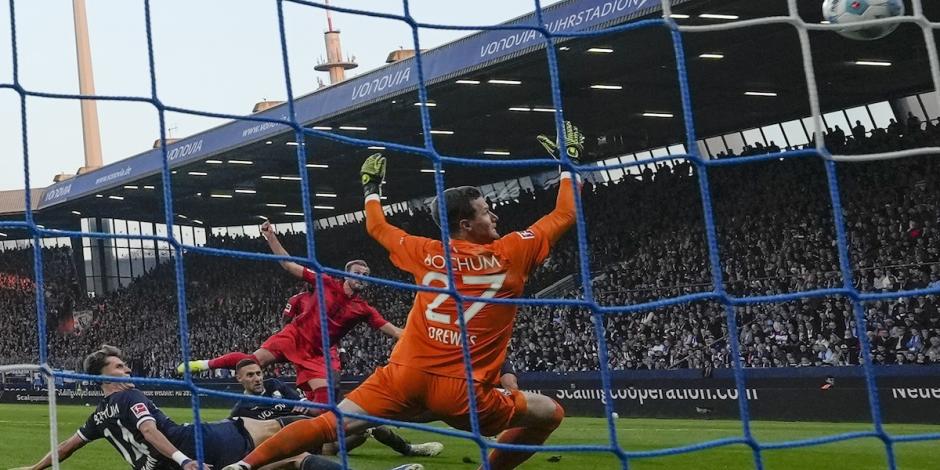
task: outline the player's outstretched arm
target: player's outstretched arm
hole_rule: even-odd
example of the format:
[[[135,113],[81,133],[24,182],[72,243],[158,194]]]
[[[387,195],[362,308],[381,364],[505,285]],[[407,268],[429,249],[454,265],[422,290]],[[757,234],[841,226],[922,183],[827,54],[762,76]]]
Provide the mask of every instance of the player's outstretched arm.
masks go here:
[[[76,433],[66,440],[60,443],[57,448],[59,462],[61,462],[67,459],[76,451],[88,443]],[[41,470],[52,466],[52,452],[50,451],[45,457],[32,466],[15,468],[10,470]]]
[[[145,440],[155,447],[163,456],[173,459],[184,470],[200,470],[196,461],[191,459],[176,448],[157,427],[153,420],[147,420],[139,423],[139,428]],[[204,467],[211,469],[207,463]]]
[[[261,231],[273,254],[281,256],[291,256],[281,244],[274,231],[274,227],[266,220],[261,227]],[[304,267],[291,261],[281,260],[279,262],[283,268],[296,278],[303,279]]]
[[[563,169],[556,202],[556,206],[554,210],[533,224],[532,228],[547,237],[553,245],[576,221],[576,211],[574,193],[572,181],[577,176]],[[584,137],[578,128],[569,121],[565,121],[564,151],[570,161],[575,164],[579,164],[583,148]],[[539,135],[537,139],[551,156],[561,160],[561,152],[555,141],[543,135]],[[576,185],[580,189],[580,180]]]
[[[381,204],[381,186],[384,181],[386,170],[386,159],[382,154],[377,153],[368,157],[362,165],[360,174],[365,198],[366,230],[369,235],[390,251],[394,248],[407,233],[387,222]]]

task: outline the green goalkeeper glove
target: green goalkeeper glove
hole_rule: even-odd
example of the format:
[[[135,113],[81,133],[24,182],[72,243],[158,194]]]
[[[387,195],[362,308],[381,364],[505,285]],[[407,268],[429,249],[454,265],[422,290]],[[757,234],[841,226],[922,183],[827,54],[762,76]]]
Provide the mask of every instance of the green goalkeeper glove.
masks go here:
[[[569,159],[575,164],[579,164],[585,138],[578,128],[569,121],[564,121],[564,127],[565,141],[564,141],[566,153]],[[538,135],[537,139],[550,155],[557,159],[561,159],[558,146],[556,144],[557,139],[551,139],[544,135]]]
[[[360,172],[363,189],[366,197],[373,194],[381,196],[381,186],[384,181],[386,170],[386,158],[380,153],[376,153],[367,157],[362,166]]]

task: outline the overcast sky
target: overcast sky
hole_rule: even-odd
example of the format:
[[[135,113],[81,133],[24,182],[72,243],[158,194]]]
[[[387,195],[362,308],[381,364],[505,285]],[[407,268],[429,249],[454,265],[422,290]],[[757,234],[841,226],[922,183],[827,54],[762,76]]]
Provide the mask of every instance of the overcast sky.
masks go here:
[[[151,0],[151,13],[159,98],[166,104],[193,109],[236,114],[248,114],[254,103],[263,99],[280,100],[286,97],[275,0]],[[99,95],[150,96],[143,0],[86,0],[96,91]],[[62,93],[78,93],[72,6],[72,0],[22,0],[15,3],[20,84],[28,90]],[[32,186],[47,186],[58,172],[74,173],[84,162],[79,101],[30,98],[26,101]],[[148,104],[100,101],[98,105],[104,164],[114,162],[149,149],[159,134],[156,109]],[[344,54],[355,56],[360,68],[351,71],[352,77],[383,65],[390,50],[413,47],[411,31],[404,22],[336,13],[333,24],[342,31]],[[314,64],[325,56],[322,33],[326,30],[325,10],[285,2],[286,26],[294,95],[300,96],[316,89],[318,76],[328,83],[327,74],[313,71]],[[469,25],[496,24],[534,10],[534,0],[475,0],[471,1],[411,0],[412,15],[421,22]],[[0,138],[4,171],[0,172],[0,190],[23,188],[23,174],[19,96],[5,88],[0,91]],[[12,83],[12,53],[9,6],[0,5],[0,83]],[[185,137],[225,122],[196,116],[167,113],[167,122],[173,137]],[[402,3],[394,0],[333,0],[337,6],[403,14]],[[422,49],[434,47],[471,33],[422,29],[420,36]],[[543,0],[543,6],[556,2]]]

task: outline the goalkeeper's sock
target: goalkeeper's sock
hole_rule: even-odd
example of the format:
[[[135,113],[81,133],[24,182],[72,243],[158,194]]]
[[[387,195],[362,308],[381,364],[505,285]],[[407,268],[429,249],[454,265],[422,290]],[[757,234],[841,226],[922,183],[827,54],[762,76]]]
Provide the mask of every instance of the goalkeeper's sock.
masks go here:
[[[239,362],[244,359],[253,359],[260,364],[260,361],[252,354],[248,354],[240,352],[231,352],[224,355],[205,361],[208,368],[215,369],[223,368],[230,369],[234,369]]]
[[[538,427],[514,428],[505,431],[499,436],[498,443],[537,445],[542,444],[560,424],[564,416],[564,409],[556,402],[556,408],[550,422]],[[492,470],[514,469],[532,456],[535,452],[523,452],[495,449],[489,454],[488,461]]]
[[[337,441],[337,423],[336,416],[332,413],[327,413],[315,418],[298,421],[290,424],[256,447],[243,461],[255,469],[267,464],[295,456],[310,449],[320,449],[324,443]]]

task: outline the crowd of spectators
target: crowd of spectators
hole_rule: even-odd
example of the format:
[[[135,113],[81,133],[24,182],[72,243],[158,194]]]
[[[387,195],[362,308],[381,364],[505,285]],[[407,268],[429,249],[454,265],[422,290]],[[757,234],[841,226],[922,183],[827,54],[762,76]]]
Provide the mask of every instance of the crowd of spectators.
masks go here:
[[[716,254],[721,260],[721,292],[738,298],[844,287],[825,164],[812,157],[714,167],[709,170]],[[698,178],[691,164],[676,161],[608,184],[585,184],[583,196],[592,297],[601,306],[622,306],[716,290]],[[589,308],[574,306],[534,306],[521,308],[510,349],[511,360],[522,371],[578,371],[599,369],[595,321],[601,318],[612,369],[722,368],[731,366],[728,308],[717,298],[661,306],[644,312],[594,316]],[[837,165],[853,288],[871,293],[923,288],[940,282],[940,166],[935,156]],[[287,298],[303,288],[274,263],[188,253],[185,257],[189,341],[193,357],[209,357],[233,350],[252,351],[280,327],[280,312]],[[79,302],[93,311],[93,323],[76,334],[49,330],[50,356],[56,366],[75,367],[81,355],[104,341],[124,347],[133,358],[132,365],[141,375],[167,376],[180,360],[175,272],[172,265],[161,265],[121,290],[93,299],[75,298],[76,288],[55,288],[47,297],[58,311]],[[852,304],[843,296],[826,296],[732,307],[743,363],[747,368],[858,365],[860,347]],[[862,311],[876,364],[940,364],[940,315],[934,295],[867,302]],[[0,303],[14,314],[0,316],[0,326],[6,331],[0,352],[4,362],[35,362],[36,343],[29,250],[0,253]],[[341,267],[349,258],[367,259],[376,277],[412,282],[390,264],[382,247],[371,241],[360,224],[349,224],[317,232],[318,258],[327,266]],[[826,144],[836,153],[868,152],[940,144],[938,126],[910,123],[883,130],[852,129],[848,136],[839,128],[826,133]],[[580,241],[570,232],[528,281],[527,296],[554,285],[567,286],[553,295],[584,299],[580,286]],[[362,326],[343,340],[343,367],[346,374],[365,374],[387,359],[392,341]],[[521,193],[518,201],[496,206],[501,233],[522,229],[554,206],[554,190]],[[403,327],[413,293],[376,284],[365,295],[390,321]],[[55,271],[60,278],[49,278],[54,286],[77,286],[69,250],[48,250],[46,272]],[[391,222],[414,234],[435,236],[438,232],[426,210],[389,216]],[[267,248],[261,238],[218,236],[207,241],[210,246],[263,253]],[[306,253],[304,234],[282,234],[282,240],[291,254]],[[776,150],[772,147],[752,148],[751,154]],[[572,275],[574,282],[556,284]],[[289,365],[274,372],[290,373]]]

